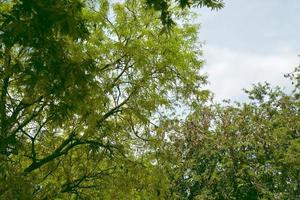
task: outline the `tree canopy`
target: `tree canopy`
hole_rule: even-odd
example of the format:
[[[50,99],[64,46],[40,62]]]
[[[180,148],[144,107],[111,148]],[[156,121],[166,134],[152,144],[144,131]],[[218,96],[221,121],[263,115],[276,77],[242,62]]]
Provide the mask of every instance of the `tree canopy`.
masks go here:
[[[147,145],[155,144],[154,122],[161,110],[171,110],[175,106],[174,99],[190,104],[204,94],[199,86],[205,82],[205,77],[198,72],[203,62],[199,59],[200,51],[196,43],[197,26],[185,24],[175,27],[171,35],[160,34],[162,25],[157,12],[151,9],[146,10],[143,2],[133,0],[122,3],[105,1],[94,2],[68,1],[39,1],[21,0],[1,4],[1,76],[1,103],[0,107],[1,131],[1,194],[9,198],[30,199],[34,198],[41,199],[65,198],[73,194],[78,198],[112,198],[131,199],[131,196],[162,196],[165,189],[159,177],[149,180],[140,178],[148,173],[154,175],[156,167],[147,168],[152,165],[149,161],[142,162],[143,152],[148,149]],[[143,184],[148,186],[143,188],[143,193],[137,192]],[[159,189],[162,192],[152,192]]]
[[[171,121],[166,121],[161,128],[164,133],[171,135],[168,143],[162,150],[172,161],[165,166],[171,166],[170,171],[174,180],[173,190],[186,199],[298,199],[300,195],[300,153],[300,124],[299,73],[292,75],[299,78],[295,82],[295,88],[293,94],[286,94],[278,87],[273,88],[268,83],[255,85],[253,89],[245,91],[249,94],[250,103],[228,103],[224,105],[216,104],[200,104],[195,111],[182,123]]]
[[[288,76],[294,81],[295,89],[292,94],[286,94],[281,89],[261,84],[248,91],[251,103],[222,105],[212,103],[210,92],[202,88],[206,83],[206,76],[202,72],[201,46],[198,40],[198,26],[189,22],[191,14],[187,8],[191,6],[203,6],[218,10],[225,4],[221,1],[204,0],[184,1],[128,0],[124,1],[92,0],[19,0],[13,1],[7,0],[0,3],[0,199],[170,199],[300,199],[299,138],[299,68]],[[187,118],[177,117],[179,109],[189,109]],[[170,35],[161,31],[172,24]]]

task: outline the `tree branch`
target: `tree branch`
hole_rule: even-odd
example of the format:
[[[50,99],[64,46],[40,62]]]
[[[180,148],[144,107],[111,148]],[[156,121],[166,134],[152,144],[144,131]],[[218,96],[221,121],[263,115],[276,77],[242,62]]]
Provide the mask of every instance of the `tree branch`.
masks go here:
[[[86,144],[91,145],[95,145],[101,147],[102,147],[108,150],[112,153],[112,148],[118,149],[119,150],[116,146],[109,144],[104,144],[98,141],[88,140],[82,140],[82,141],[77,138],[75,138],[75,134],[73,131],[66,140],[62,142],[60,146],[55,149],[51,154],[47,156],[42,159],[38,159],[26,168],[24,170],[25,173],[29,173],[37,169],[51,161],[52,161],[57,158],[68,153],[70,150],[79,145],[84,145]]]

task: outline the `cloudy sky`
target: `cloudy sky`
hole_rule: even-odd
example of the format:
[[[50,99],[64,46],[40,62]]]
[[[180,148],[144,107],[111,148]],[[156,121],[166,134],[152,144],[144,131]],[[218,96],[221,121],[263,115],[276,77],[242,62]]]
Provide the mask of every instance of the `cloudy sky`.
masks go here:
[[[203,71],[208,72],[210,84],[208,87],[214,92],[217,100],[230,99],[241,101],[247,100],[241,88],[250,88],[252,83],[268,81],[272,84],[285,87],[287,91],[291,88],[288,81],[283,77],[284,74],[292,71],[300,62],[300,22],[300,0],[230,0],[225,0],[225,8],[219,11],[213,11],[201,8],[196,10],[200,15],[195,22],[201,23],[201,29],[199,35],[200,40],[205,42],[204,49],[204,59],[207,61]]]

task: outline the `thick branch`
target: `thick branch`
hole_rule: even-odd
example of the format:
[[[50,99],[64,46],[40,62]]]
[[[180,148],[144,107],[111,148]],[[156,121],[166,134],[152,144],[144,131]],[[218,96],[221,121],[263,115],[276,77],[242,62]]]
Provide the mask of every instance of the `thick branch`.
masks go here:
[[[60,156],[65,154],[72,148],[77,145],[79,144],[76,142],[70,143],[74,140],[73,138],[73,134],[71,134],[68,139],[67,139],[55,150],[51,154],[47,156],[42,159],[35,162],[34,162],[23,171],[26,173],[28,173],[34,171],[34,170],[39,168],[49,162]]]
[[[9,81],[9,77],[5,77],[3,80],[1,91],[0,108],[1,130],[1,135],[5,137],[7,134],[7,129],[6,131],[7,126],[7,122],[6,107],[6,96],[8,88]]]
[[[74,133],[73,133],[71,134],[70,134],[69,138],[64,141],[63,142],[60,146],[49,155],[45,157],[44,158],[32,163],[31,165],[24,169],[25,174],[26,173],[29,173],[37,169],[51,161],[52,161],[57,158],[68,153],[70,150],[79,145],[87,145],[85,144],[91,145],[95,145],[107,149],[111,152],[112,152],[112,148],[118,148],[114,146],[109,144],[104,144],[100,142],[91,140],[82,140],[82,141],[76,138]]]
[[[1,130],[1,136],[2,134],[6,135],[6,117],[7,119],[6,110],[6,99],[8,91],[9,81],[9,79],[11,75],[9,72],[11,59],[10,50],[10,48],[5,48],[4,60],[4,64],[3,68],[4,68],[2,84],[0,102],[0,110]]]

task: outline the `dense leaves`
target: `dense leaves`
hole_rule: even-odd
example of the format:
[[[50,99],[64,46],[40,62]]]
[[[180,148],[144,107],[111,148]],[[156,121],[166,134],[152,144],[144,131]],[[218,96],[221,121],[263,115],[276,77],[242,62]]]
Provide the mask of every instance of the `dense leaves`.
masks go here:
[[[247,103],[199,105],[194,113],[179,127],[174,122],[163,126],[167,132],[174,132],[170,138],[172,142],[165,150],[176,161],[170,166],[177,171],[171,175],[174,179],[174,192],[187,199],[300,199],[300,159],[299,155],[300,147],[300,103],[298,94],[299,90],[299,72],[292,75],[295,79],[295,90],[291,95],[287,95],[279,88],[273,88],[268,84],[259,84],[247,92],[251,101]]]
[[[74,0],[17,0],[13,1],[1,1],[0,8],[0,199],[192,199],[298,199],[300,194],[299,153],[300,148],[299,131],[299,69],[289,75],[295,86],[293,93],[288,95],[278,88],[260,84],[248,91],[250,103],[221,105],[208,102],[209,92],[202,88],[207,78],[200,72],[202,65],[201,50],[197,44],[198,27],[187,23],[190,15],[186,8],[192,6],[205,6],[213,9],[223,7],[223,1],[198,0],[192,1],[148,1],[130,0],[126,1],[88,0],[84,1]],[[179,21],[170,34],[162,33],[163,28]],[[188,118],[177,118],[183,108],[190,111]]]
[[[183,24],[174,28],[172,35],[159,34],[163,26],[156,11],[150,9],[145,11],[144,3],[139,1],[127,1],[123,3],[112,3],[104,0],[98,2],[88,1],[84,3],[77,1],[24,1],[11,1],[1,4],[0,60],[1,64],[1,100],[0,111],[1,133],[0,137],[1,163],[0,195],[6,199],[43,199],[66,198],[93,199],[97,198],[110,199],[130,199],[145,196],[150,199],[167,195],[167,184],[154,174],[160,171],[148,161],[142,162],[143,152],[138,153],[142,148],[144,152],[154,144],[153,123],[159,114],[161,109],[165,111],[174,109],[174,99],[190,104],[202,95],[201,86],[206,80],[199,72],[203,62],[199,59],[200,51],[196,44],[197,26]]]
[[[146,0],[147,4],[149,5],[161,13],[160,18],[162,22],[165,26],[169,27],[175,23],[173,19],[172,18],[173,13],[172,9],[174,9],[174,5],[179,7],[182,9],[193,7],[207,7],[213,9],[219,9],[223,8],[224,4],[223,0],[176,0],[174,4],[175,1],[165,0]]]

